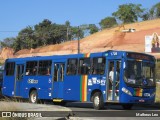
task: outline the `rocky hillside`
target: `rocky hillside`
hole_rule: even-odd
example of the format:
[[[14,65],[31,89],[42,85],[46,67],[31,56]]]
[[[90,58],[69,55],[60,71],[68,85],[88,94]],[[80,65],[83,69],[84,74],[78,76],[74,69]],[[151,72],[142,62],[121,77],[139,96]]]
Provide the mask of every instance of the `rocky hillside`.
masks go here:
[[[80,40],[80,53],[97,52],[111,50],[123,50],[140,52],[144,52],[145,48],[145,36],[147,35],[151,35],[155,32],[159,34],[160,36],[160,19],[156,19],[156,20],[145,21],[143,22],[139,22],[131,24],[123,25],[110,29],[106,29],[89,36],[84,38]],[[28,49],[18,51],[18,52],[13,55],[13,50],[11,50],[8,53],[6,49],[2,50],[1,55],[1,57],[5,59],[9,57],[17,57],[36,56],[54,55],[61,54],[73,54],[77,53],[77,46],[78,44],[76,40],[75,41],[71,41],[60,44],[55,45],[51,45],[42,47],[36,49],[26,50]],[[122,31],[130,29],[131,28],[135,29],[135,32],[122,32]],[[152,54],[156,56],[156,58],[160,58],[160,54],[158,53],[156,53]]]

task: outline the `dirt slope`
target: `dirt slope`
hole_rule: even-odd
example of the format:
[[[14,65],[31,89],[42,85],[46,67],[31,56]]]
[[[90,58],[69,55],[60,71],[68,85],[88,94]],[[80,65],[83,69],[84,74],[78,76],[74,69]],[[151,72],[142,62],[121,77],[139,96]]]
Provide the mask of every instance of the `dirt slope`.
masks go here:
[[[153,20],[147,21],[134,23],[132,24],[122,25],[118,27],[110,29],[106,29],[89,36],[84,38],[80,40],[80,46],[81,50],[79,51],[82,53],[95,52],[106,51],[111,49],[114,50],[123,50],[140,52],[144,52],[145,46],[145,36],[147,35],[151,35],[155,32],[159,34],[157,35],[160,35],[160,19],[155,19],[157,20]],[[77,41],[71,41],[60,44],[46,46],[35,49],[27,50],[28,49],[18,51],[14,56],[17,57],[36,56],[40,56],[39,55],[43,56],[47,55],[68,54],[73,54],[77,53]],[[129,32],[125,33],[121,31],[124,29],[131,29],[129,28],[133,28],[137,30],[134,32]],[[154,55],[158,58],[160,58],[160,54],[156,53],[152,54]]]
[[[0,53],[0,59],[5,59],[14,57],[13,53],[14,55],[14,50],[10,48],[6,47],[7,48],[3,48]]]

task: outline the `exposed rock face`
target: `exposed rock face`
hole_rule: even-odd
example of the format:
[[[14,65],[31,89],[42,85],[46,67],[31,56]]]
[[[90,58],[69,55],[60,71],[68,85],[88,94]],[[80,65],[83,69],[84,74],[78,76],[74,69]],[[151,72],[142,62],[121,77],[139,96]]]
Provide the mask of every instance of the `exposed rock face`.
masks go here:
[[[14,50],[11,48],[5,47],[7,48],[3,48],[0,55],[1,59],[13,58],[14,57],[13,53],[14,55]]]

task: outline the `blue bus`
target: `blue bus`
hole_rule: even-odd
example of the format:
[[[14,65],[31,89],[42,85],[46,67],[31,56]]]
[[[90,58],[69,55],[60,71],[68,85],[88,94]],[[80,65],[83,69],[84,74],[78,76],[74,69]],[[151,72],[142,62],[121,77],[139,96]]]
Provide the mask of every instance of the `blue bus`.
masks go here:
[[[4,66],[2,66],[4,65],[0,66],[0,94],[1,96],[1,91],[3,79],[3,72]]]
[[[93,102],[93,107],[96,109],[102,109],[105,103],[117,103],[122,105],[124,109],[130,109],[135,104],[150,104],[154,103],[155,99],[156,84],[155,83],[155,59],[153,56],[141,53],[134,52],[120,51],[116,51],[110,50],[105,52],[82,54],[64,55],[44,56],[40,56],[21,58],[6,59],[5,65],[3,81],[2,94],[6,96],[13,97],[19,97],[28,99],[32,103],[36,103],[40,100],[53,100],[53,102],[58,102],[62,103],[74,101],[87,102]]]

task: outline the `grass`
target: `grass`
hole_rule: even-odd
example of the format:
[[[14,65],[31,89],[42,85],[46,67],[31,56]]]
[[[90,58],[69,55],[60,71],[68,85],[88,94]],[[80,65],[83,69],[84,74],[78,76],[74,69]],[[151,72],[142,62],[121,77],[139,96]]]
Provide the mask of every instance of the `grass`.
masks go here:
[[[159,80],[160,80],[160,68],[159,70],[160,66],[160,60],[158,60],[156,66],[156,79]]]
[[[156,87],[156,102],[160,107],[160,84],[157,84]],[[156,68],[156,79],[159,80],[160,80],[160,68],[159,70],[160,66],[160,58],[158,61],[157,59]]]
[[[159,103],[160,105],[160,84],[157,84],[156,88],[157,86],[156,91],[156,103]]]

